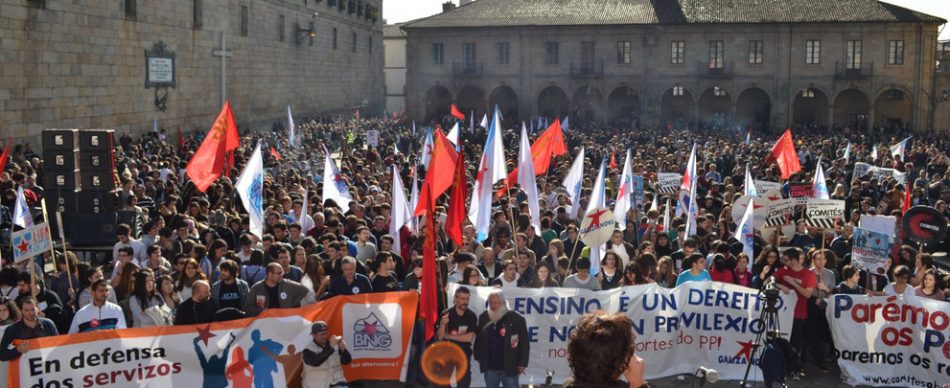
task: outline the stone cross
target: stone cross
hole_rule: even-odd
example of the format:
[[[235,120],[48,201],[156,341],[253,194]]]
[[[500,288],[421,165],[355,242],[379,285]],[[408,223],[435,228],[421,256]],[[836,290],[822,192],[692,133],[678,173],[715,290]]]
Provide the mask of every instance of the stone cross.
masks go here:
[[[226,42],[226,36],[224,32],[221,33],[221,44],[219,49],[212,49],[212,55],[221,58],[221,72],[220,74],[221,78],[220,82],[221,88],[221,106],[223,106],[227,100],[226,83],[226,60],[233,55],[230,49],[227,49]]]

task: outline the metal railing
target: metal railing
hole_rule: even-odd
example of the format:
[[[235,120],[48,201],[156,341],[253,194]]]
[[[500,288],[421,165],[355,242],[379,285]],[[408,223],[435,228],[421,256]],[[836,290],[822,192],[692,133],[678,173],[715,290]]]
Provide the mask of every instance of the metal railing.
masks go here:
[[[835,79],[845,79],[858,80],[870,78],[873,74],[874,66],[874,62],[871,62],[866,68],[862,66],[858,68],[848,68],[839,62],[835,62]]]
[[[474,63],[466,62],[453,62],[453,75],[459,77],[481,77],[484,73],[484,64],[481,62]]]

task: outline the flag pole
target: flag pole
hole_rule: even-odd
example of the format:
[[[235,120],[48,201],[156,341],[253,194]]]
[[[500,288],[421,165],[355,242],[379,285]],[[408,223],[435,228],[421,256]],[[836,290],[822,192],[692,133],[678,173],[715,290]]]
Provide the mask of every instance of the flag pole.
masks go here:
[[[516,263],[518,258],[517,233],[517,222],[513,215],[513,211],[511,205],[511,192],[510,185],[507,179],[505,179],[506,195],[507,200],[508,198],[508,209],[509,215],[512,220],[512,235],[514,238],[514,243],[515,257]],[[519,211],[520,214],[520,208]]]
[[[64,263],[66,267],[68,285],[70,289],[73,289],[72,274],[67,254],[66,242],[62,220],[61,212],[57,211],[55,214],[56,217],[58,230],[61,238]]]

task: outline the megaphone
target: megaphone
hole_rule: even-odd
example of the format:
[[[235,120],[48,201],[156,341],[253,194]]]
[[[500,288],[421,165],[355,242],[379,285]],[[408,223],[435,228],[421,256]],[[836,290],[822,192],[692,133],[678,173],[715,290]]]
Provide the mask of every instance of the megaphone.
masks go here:
[[[695,376],[702,379],[701,387],[705,382],[711,383],[715,383],[719,381],[719,376],[718,372],[714,369],[703,367],[702,366],[695,372]]]
[[[453,373],[457,379],[463,377],[469,369],[468,360],[462,348],[453,343],[446,341],[442,341],[429,346],[422,355],[421,362],[421,369],[426,378],[432,383],[436,385],[451,386]]]

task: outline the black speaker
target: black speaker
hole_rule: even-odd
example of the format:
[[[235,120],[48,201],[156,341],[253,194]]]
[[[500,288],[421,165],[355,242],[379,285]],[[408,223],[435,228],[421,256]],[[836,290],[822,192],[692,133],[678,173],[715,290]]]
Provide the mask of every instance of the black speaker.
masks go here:
[[[90,151],[78,153],[79,165],[83,172],[92,171],[105,171],[112,172],[114,169],[113,164],[112,153]]]
[[[118,211],[117,216],[116,225],[121,224],[126,224],[130,226],[132,237],[136,239],[140,237],[144,227],[144,223],[142,219],[136,211]]]
[[[55,170],[44,171],[44,190],[77,190],[81,185],[81,178],[79,169],[67,170]]]
[[[107,152],[110,153],[114,150],[114,130],[110,129],[85,129],[80,131],[79,132],[79,148],[82,153],[87,153],[93,151]]]
[[[75,150],[79,146],[78,129],[46,129],[42,131],[42,145],[44,151],[51,150]]]
[[[56,149],[58,148],[48,149],[44,148],[43,153],[44,171],[68,171],[75,170],[79,167],[78,157],[77,149]]]
[[[103,171],[89,171],[83,170],[81,176],[81,182],[80,189],[86,191],[114,191],[116,188],[115,175],[111,170]]]
[[[114,193],[110,191],[86,190],[82,190],[77,193],[78,199],[78,204],[81,208],[82,213],[98,214],[107,213],[114,213],[118,208],[116,202],[116,197]]]
[[[101,246],[105,245],[112,246],[117,240],[115,231],[116,221],[116,213],[103,213],[97,214],[79,213],[72,216],[70,222],[71,226],[69,236],[70,244],[74,246]]]

